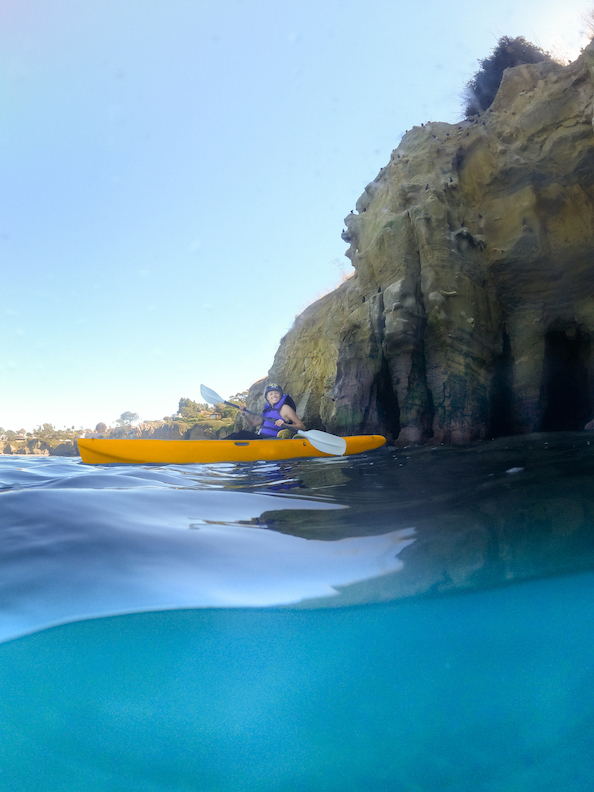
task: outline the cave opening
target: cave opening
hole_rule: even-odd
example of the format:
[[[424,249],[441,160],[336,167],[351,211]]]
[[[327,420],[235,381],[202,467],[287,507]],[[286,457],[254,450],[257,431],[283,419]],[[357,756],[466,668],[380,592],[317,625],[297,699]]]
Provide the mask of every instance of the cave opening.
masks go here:
[[[515,430],[513,418],[513,381],[514,359],[512,355],[511,344],[509,336],[504,328],[502,335],[502,353],[494,362],[494,372],[492,380],[489,401],[490,412],[489,421],[489,432],[488,436],[492,438],[509,436],[513,434]]]
[[[393,389],[388,362],[383,357],[381,369],[376,378],[375,384],[377,397],[378,418],[384,429],[388,442],[392,442],[398,437],[400,430],[400,409],[397,396]]]
[[[588,384],[588,363],[590,352],[590,336],[576,324],[573,323],[562,328],[551,329],[546,335],[541,393],[541,431],[573,431],[582,430],[591,416],[592,404]]]

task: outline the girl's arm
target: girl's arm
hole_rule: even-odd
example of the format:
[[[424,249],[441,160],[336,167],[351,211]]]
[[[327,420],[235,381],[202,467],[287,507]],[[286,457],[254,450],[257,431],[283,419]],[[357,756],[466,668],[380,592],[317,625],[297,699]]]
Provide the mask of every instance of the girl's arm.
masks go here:
[[[263,417],[249,413],[246,412],[246,407],[240,406],[239,408],[245,421],[251,426],[256,427],[263,423]]]
[[[284,419],[286,423],[290,424],[292,428],[301,430],[305,430],[306,428],[304,424],[293,409],[285,403],[280,410],[280,416]]]

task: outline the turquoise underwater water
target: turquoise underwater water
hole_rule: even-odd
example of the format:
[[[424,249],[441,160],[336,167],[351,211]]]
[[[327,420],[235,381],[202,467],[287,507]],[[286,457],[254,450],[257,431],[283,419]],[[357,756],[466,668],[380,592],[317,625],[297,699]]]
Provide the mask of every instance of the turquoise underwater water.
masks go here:
[[[594,731],[594,446],[584,432],[506,439],[465,449],[386,449],[356,458],[245,465],[88,467],[73,459],[0,457],[0,735],[0,790],[289,790],[336,791],[591,790]]]

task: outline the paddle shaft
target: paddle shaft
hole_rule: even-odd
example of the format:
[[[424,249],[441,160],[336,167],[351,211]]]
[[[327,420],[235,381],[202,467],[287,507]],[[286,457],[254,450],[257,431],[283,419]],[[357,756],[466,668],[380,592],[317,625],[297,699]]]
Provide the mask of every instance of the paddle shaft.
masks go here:
[[[343,456],[346,450],[346,440],[337,436],[317,430],[297,430],[294,426],[283,421],[283,426],[295,431],[297,436],[303,437],[309,441],[316,449],[333,456]],[[264,417],[259,414],[245,408],[245,412],[255,416]],[[239,409],[238,405],[225,401],[223,403],[233,406]]]
[[[257,413],[245,408],[245,412],[249,414],[254,416],[263,417],[260,413]],[[223,403],[236,408],[236,409],[240,410],[239,406],[231,402],[223,400]],[[283,421],[283,425],[288,428],[292,428],[292,425],[287,423]],[[263,420],[267,420],[264,417]]]
[[[294,425],[285,423],[283,420],[282,426],[286,426],[296,432],[297,436],[306,438],[315,448],[323,453],[334,456],[341,456],[345,454],[347,445],[345,439],[319,430],[302,430],[296,429]],[[202,396],[208,403],[213,404],[223,403],[233,407],[239,410],[241,409],[237,404],[223,399],[220,395],[203,385],[200,385],[200,391]],[[244,411],[251,415],[257,416],[265,420],[261,414],[245,409]]]
[[[225,400],[217,393],[201,384],[200,389],[202,397],[208,402],[212,404],[217,404],[222,403],[262,419],[262,421],[266,420],[261,413],[254,412],[246,408],[243,410],[236,404],[227,400]],[[292,424],[288,424],[283,419],[283,425],[288,428],[296,429]]]

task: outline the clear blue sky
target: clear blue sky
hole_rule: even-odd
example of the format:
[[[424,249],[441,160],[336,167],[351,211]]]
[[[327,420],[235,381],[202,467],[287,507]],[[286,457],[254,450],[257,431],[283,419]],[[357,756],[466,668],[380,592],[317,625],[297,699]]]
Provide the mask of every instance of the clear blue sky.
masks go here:
[[[26,430],[41,422],[88,427],[112,422],[127,409],[149,420],[175,412],[181,395],[198,400],[201,381],[227,397],[265,375],[280,341],[300,311],[337,284],[350,267],[340,235],[346,215],[408,129],[428,120],[454,122],[461,118],[461,89],[502,35],[521,35],[549,50],[578,54],[588,5],[577,1],[528,0],[482,5],[464,0],[418,4],[383,0],[293,0],[52,0],[0,0],[0,250],[2,278],[0,318],[0,427]]]

